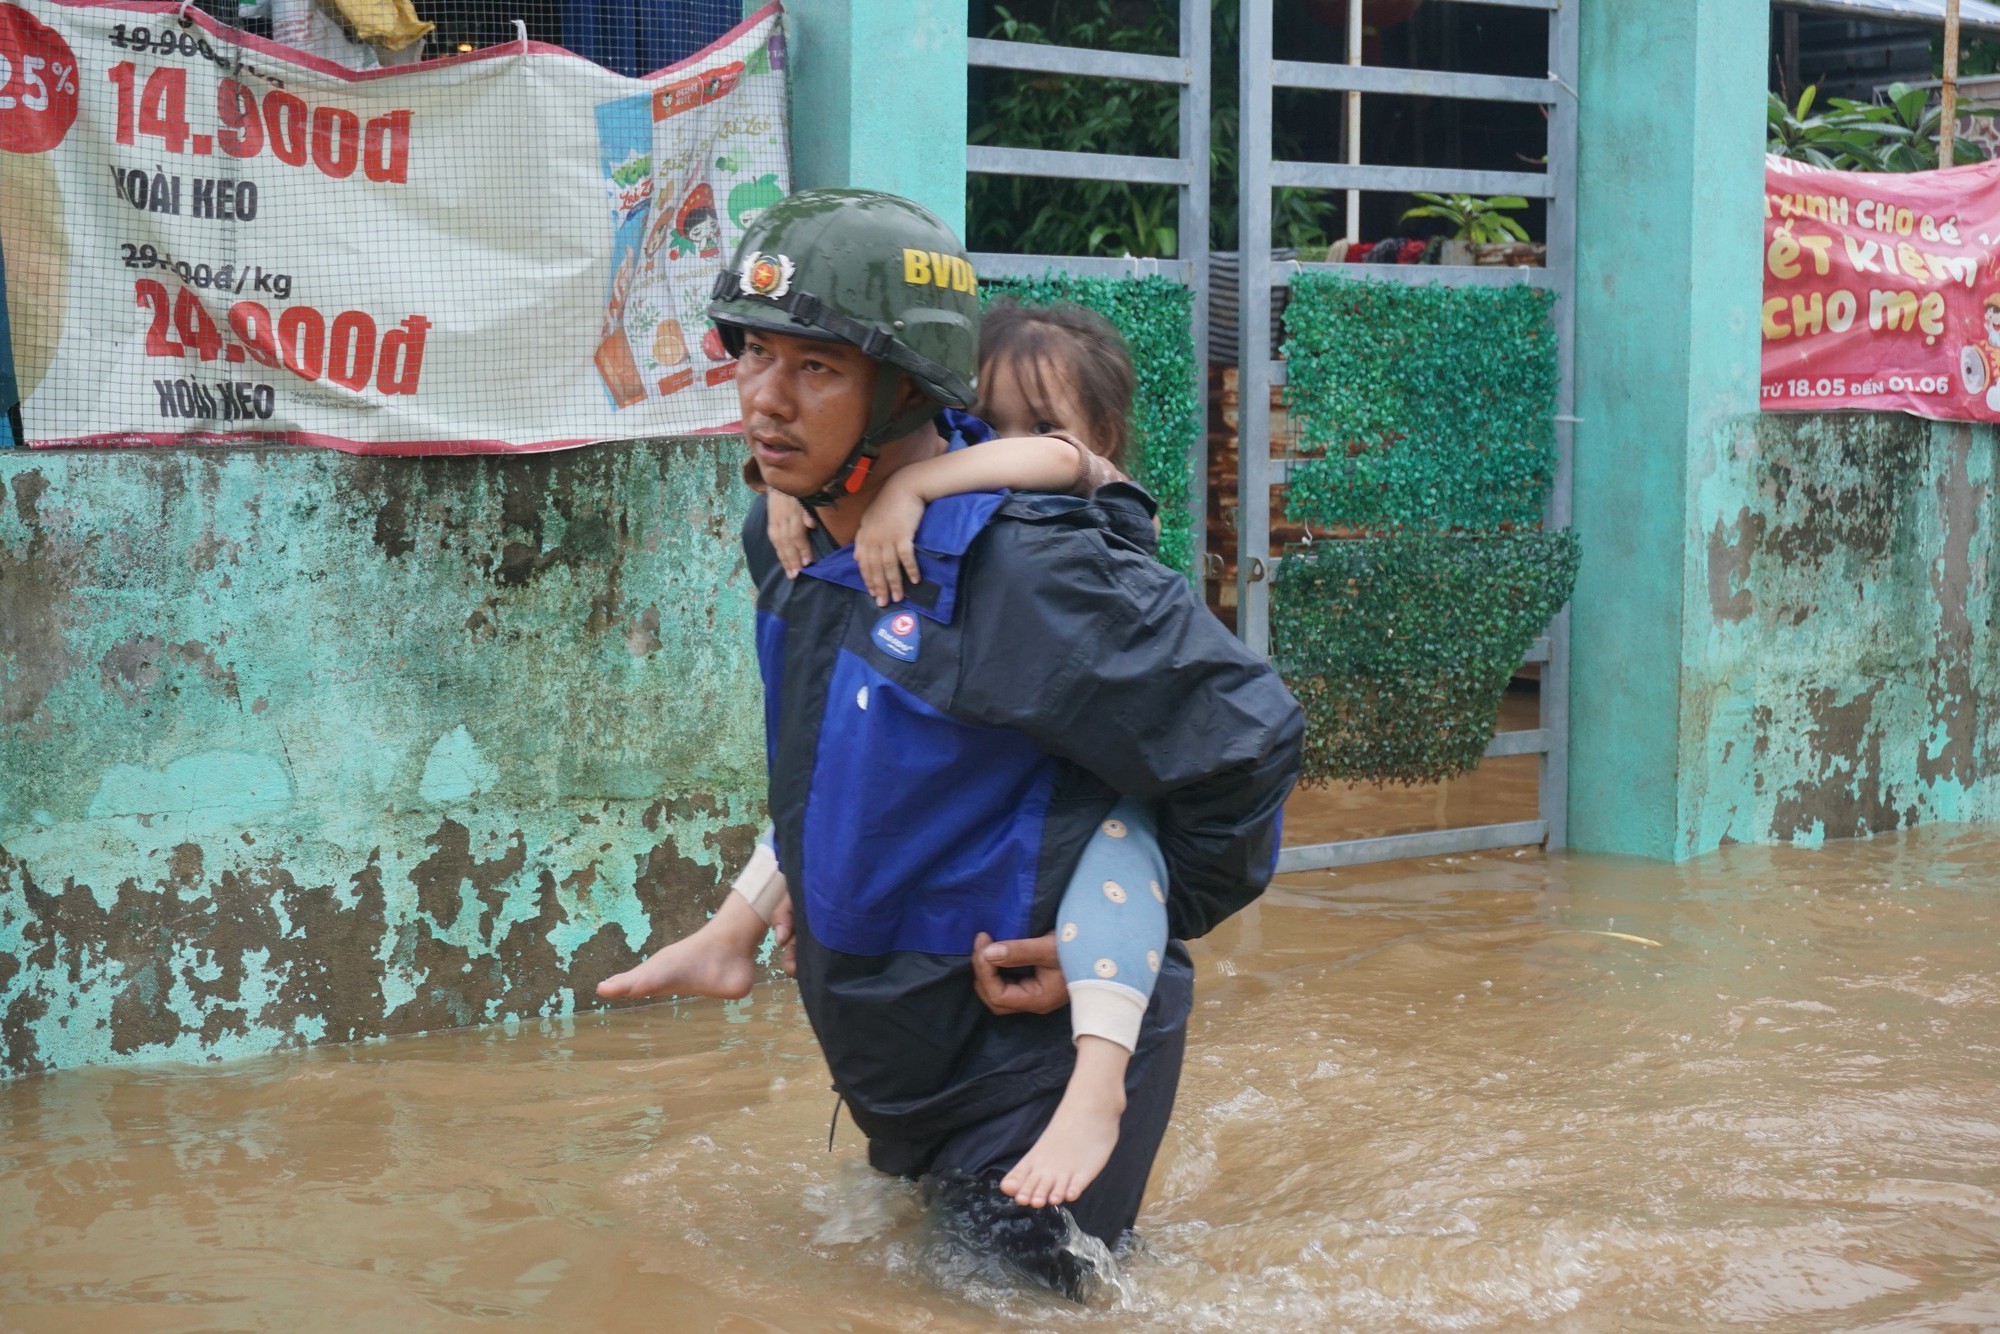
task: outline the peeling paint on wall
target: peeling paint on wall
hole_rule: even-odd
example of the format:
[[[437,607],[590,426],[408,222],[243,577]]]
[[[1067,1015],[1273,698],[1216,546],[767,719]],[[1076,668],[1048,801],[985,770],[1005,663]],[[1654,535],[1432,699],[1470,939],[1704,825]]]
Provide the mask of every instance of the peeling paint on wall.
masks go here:
[[[1994,725],[2000,710],[1990,571],[2000,554],[1993,517],[1995,437],[1990,430],[1885,415],[1763,416],[1723,431],[1691,477],[1681,742],[1683,854],[1731,842],[1805,841],[1868,835],[1925,822],[1991,818],[1996,812]]]
[[[735,539],[745,505],[732,440],[660,442],[512,459],[373,460],[314,451],[37,453],[0,456],[0,1074],[126,1059],[195,1059],[568,1011],[591,1002],[594,982],[703,917],[721,880],[745,858],[761,814],[762,746],[748,588]]]

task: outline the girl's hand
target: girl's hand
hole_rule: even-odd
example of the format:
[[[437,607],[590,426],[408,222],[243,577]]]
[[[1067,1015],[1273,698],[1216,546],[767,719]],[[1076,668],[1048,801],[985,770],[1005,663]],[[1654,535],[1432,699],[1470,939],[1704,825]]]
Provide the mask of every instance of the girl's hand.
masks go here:
[[[905,578],[910,586],[922,581],[913,541],[927,504],[913,488],[897,486],[893,478],[884,487],[862,519],[854,544],[857,567],[870,594],[881,608],[902,600],[905,594]]]
[[[767,535],[789,578],[796,578],[801,570],[814,559],[807,531],[818,525],[810,512],[794,498],[773,491],[767,494]]]

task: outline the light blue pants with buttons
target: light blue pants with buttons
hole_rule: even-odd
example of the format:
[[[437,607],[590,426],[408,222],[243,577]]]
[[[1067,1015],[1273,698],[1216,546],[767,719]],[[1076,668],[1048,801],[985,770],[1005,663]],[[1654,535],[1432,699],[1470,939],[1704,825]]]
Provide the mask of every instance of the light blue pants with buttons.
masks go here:
[[[1144,803],[1123,798],[1092,836],[1061,899],[1057,917],[1058,959],[1071,996],[1073,1037],[1099,1036],[1133,1051],[1167,943],[1166,874],[1151,810]]]

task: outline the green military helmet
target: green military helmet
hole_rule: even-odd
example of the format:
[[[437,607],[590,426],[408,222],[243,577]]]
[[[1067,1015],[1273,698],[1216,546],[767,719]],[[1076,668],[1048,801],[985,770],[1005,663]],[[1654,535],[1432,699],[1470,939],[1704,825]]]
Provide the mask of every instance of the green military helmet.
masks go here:
[[[846,341],[906,372],[940,405],[969,408],[975,395],[979,309],[975,275],[960,241],[939,218],[911,201],[881,192],[856,189],[816,189],[796,192],[766,210],[745,233],[728,271],[720,276],[710,311],[730,352],[739,352],[745,329]]]
[[[877,191],[833,188],[795,192],[769,208],[748,228],[728,268],[718,275],[709,312],[729,353],[739,356],[748,330],[849,343],[909,376],[932,404],[898,414],[899,376],[882,375],[863,439],[836,482],[857,491],[880,445],[914,429],[940,406],[969,408],[976,394],[979,312],[976,276],[960,241],[941,219],[909,200]]]

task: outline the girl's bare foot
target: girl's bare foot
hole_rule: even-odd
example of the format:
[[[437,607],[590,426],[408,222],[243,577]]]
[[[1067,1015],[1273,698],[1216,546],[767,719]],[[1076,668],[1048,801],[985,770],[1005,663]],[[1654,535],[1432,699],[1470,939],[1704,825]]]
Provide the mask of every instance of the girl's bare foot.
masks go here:
[[[732,953],[719,941],[705,941],[701,932],[658,950],[637,967],[601,981],[595,991],[603,998],[634,998],[663,995],[688,995],[737,1000],[749,993],[755,981],[755,966],[752,956]]]
[[[1001,1182],[999,1190],[1024,1208],[1066,1204],[1078,1198],[1102,1170],[1117,1142],[1120,1123],[1126,1104],[1123,1075],[1130,1055],[1115,1043],[1091,1035],[1078,1038],[1077,1065],[1053,1118],[1034,1145]]]
[[[713,918],[694,934],[664,947],[636,967],[601,981],[596,988],[598,996],[609,999],[672,995],[687,995],[736,1000],[748,994],[756,980],[755,951],[767,928],[754,909],[738,893],[731,892]]]

